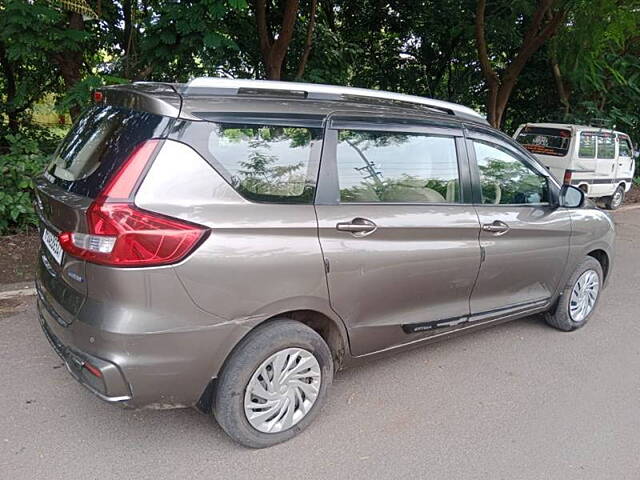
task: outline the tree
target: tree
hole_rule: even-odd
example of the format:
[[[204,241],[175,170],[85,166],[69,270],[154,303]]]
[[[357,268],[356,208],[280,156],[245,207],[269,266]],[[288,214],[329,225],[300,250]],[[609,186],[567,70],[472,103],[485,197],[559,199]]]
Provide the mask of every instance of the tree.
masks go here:
[[[55,66],[49,60],[48,53],[54,43],[68,40],[56,26],[63,20],[61,14],[42,2],[38,2],[31,5],[21,0],[6,0],[0,7],[0,67],[2,74],[0,78],[0,115],[6,115],[8,129],[15,134],[21,125],[27,122],[27,111],[47,93],[58,90],[60,86]],[[49,36],[42,35],[42,30],[48,30]]]
[[[616,127],[629,133],[635,139],[640,137],[640,57],[640,1],[634,0],[623,2],[616,0],[587,0],[570,13],[567,24],[552,42],[553,51],[552,66],[554,72],[558,96],[564,107],[563,121],[587,123],[595,118],[604,119],[609,127]],[[592,18],[599,18],[598,22],[593,22]]]
[[[555,35],[564,20],[567,13],[567,5],[560,0],[539,0],[536,8],[533,13],[519,45],[515,41],[511,48],[517,47],[516,53],[510,58],[504,59],[504,66],[498,70],[492,61],[497,55],[490,55],[486,29],[486,0],[478,0],[476,8],[475,27],[476,44],[480,66],[486,82],[488,91],[486,104],[488,120],[491,125],[497,128],[501,126],[504,114],[508,101],[522,71],[530,59],[540,48],[545,42]]]
[[[284,0],[280,15],[281,21],[275,20],[278,6],[267,0],[254,0],[255,19],[260,49],[264,65],[266,78],[272,80],[278,80],[282,78],[285,59],[291,43],[294,38],[295,27],[299,8],[300,0]],[[312,46],[312,41],[316,18],[317,0],[311,0],[310,13],[308,20],[304,50],[296,71],[295,79],[299,79],[303,76]]]
[[[66,25],[62,24],[62,28],[66,28],[69,33],[69,38],[74,40],[65,43],[64,47],[59,50],[51,52],[51,57],[58,67],[61,76],[63,80],[65,88],[68,92],[81,82],[83,74],[83,63],[84,59],[83,40],[86,36],[81,34],[85,31],[83,16],[76,12],[70,11],[66,13],[67,20]],[[76,119],[81,114],[81,106],[77,104],[73,104],[69,106],[69,112],[72,119]]]
[[[245,0],[186,0],[179,2],[168,0],[153,0],[147,10],[141,13],[139,18],[140,26],[137,30],[137,46],[135,62],[130,71],[134,79],[176,82],[184,82],[195,76],[219,76],[227,73],[226,69],[230,58],[238,57],[240,50],[234,38],[232,23],[228,22],[229,17],[241,15],[247,6]]]

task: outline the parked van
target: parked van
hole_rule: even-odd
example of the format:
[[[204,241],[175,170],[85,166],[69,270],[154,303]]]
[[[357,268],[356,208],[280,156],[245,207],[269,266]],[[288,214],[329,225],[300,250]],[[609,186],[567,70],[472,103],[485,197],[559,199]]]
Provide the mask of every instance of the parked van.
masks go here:
[[[635,166],[631,139],[626,133],[589,126],[548,123],[529,123],[519,126],[513,137],[535,156],[551,173],[559,182],[579,186],[589,197],[602,199],[607,209],[617,209],[623,202],[625,193],[631,188]]]

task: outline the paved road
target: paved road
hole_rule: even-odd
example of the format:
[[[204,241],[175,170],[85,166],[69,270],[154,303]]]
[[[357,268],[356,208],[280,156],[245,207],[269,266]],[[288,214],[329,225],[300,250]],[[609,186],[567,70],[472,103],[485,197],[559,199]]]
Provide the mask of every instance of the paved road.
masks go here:
[[[640,209],[615,214],[619,225],[617,265],[597,313],[588,327],[572,334],[559,333],[545,326],[538,318],[530,318],[416,350],[339,374],[323,414],[303,435],[283,445],[260,451],[247,450],[231,443],[212,419],[192,410],[164,411],[127,411],[100,402],[70,378],[38,329],[32,300],[25,301],[14,316],[0,318],[0,479],[154,479],[311,478],[556,479],[640,479]]]

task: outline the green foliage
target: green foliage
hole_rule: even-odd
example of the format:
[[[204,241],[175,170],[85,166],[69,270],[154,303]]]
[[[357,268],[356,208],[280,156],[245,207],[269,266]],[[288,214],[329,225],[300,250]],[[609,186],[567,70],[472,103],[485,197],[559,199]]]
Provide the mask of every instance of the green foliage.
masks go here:
[[[25,178],[43,166],[45,152],[52,151],[41,133],[30,128],[33,105],[51,97],[60,113],[76,113],[88,103],[91,90],[101,85],[141,80],[180,82],[201,75],[263,78],[265,74],[253,3],[246,0],[124,0],[116,2],[88,2],[98,12],[99,20],[80,20],[51,0],[0,0],[0,151],[3,173],[0,203],[0,231],[21,228],[33,221]],[[302,80],[383,89],[445,99],[483,110],[487,88],[479,67],[474,28],[476,0],[398,0],[318,1],[312,45]],[[544,45],[526,64],[511,95],[502,126],[510,134],[520,123],[542,121],[587,123],[596,117],[630,134],[635,144],[640,143],[640,4],[640,0],[554,0],[568,9],[567,19],[552,42]],[[525,29],[538,2],[527,0],[491,0],[486,10],[486,37],[495,69],[500,75],[521,46]],[[283,79],[294,80],[305,50],[307,30],[311,23],[311,0],[300,0],[292,39],[283,63]],[[269,177],[273,185],[295,176],[296,171],[284,171],[268,161],[268,151],[262,159],[256,157],[246,170],[264,168],[262,177],[254,173],[252,182]],[[273,33],[281,28],[285,0],[267,0],[268,24]],[[562,102],[550,64],[556,59],[569,98]],[[286,132],[294,148],[306,145],[311,140],[301,132]],[[411,187],[412,179],[405,179],[388,186],[390,191]],[[429,188],[443,194],[448,186],[432,184]]]
[[[640,2],[636,0],[621,2],[614,0],[588,0],[580,3],[580,7],[572,11],[570,21],[557,39],[556,44],[560,66],[571,92],[571,109],[565,120],[585,123],[595,118],[606,120],[607,125],[630,134],[635,143],[640,139],[640,38],[637,33],[640,28]]]
[[[91,95],[92,91],[101,86],[119,84],[130,83],[127,79],[110,75],[88,75],[66,92],[66,93],[59,101],[56,106],[57,110],[64,112],[75,106],[83,109],[90,105],[91,101]]]
[[[37,219],[33,209],[33,176],[41,174],[48,161],[49,155],[55,148],[56,143],[60,140],[61,131],[33,129],[15,134],[8,134],[3,138],[7,146],[0,153],[0,235],[37,226]]]
[[[246,0],[187,0],[182,2],[162,1],[154,1],[154,7],[143,19],[141,29],[145,35],[140,35],[139,46],[138,68],[147,71],[148,79],[163,81],[187,81],[190,77],[205,75],[219,75],[224,69],[227,58],[238,56],[238,47],[231,32],[227,29],[224,20],[226,15],[233,15],[247,7]]]

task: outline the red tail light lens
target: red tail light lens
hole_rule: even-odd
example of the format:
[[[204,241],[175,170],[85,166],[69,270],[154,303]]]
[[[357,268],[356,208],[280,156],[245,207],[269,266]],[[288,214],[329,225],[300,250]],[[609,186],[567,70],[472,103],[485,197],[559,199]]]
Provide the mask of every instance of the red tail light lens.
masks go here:
[[[149,140],[142,143],[136,147],[121,167],[113,176],[104,188],[97,200],[105,202],[128,201],[134,192],[136,186],[141,176],[153,153],[158,146],[160,142],[159,140]]]
[[[564,176],[563,179],[563,184],[567,184],[567,185],[571,184],[572,176],[572,171],[570,170],[565,170]]]
[[[178,262],[191,253],[210,232],[207,228],[180,220],[141,210],[135,207],[130,200],[141,175],[158,143],[155,139],[144,143],[137,148],[87,211],[89,234],[70,232],[64,232],[59,235],[59,240],[63,249],[70,255],[95,263],[114,266],[133,267],[166,265]]]

